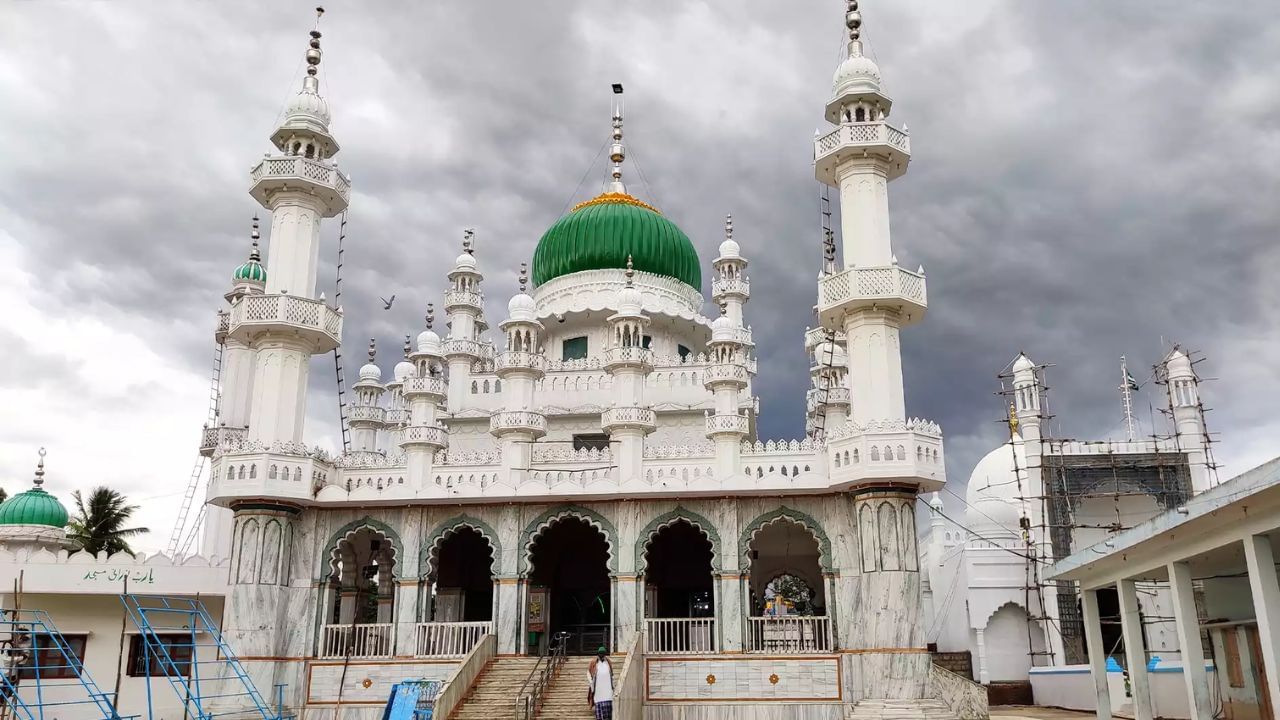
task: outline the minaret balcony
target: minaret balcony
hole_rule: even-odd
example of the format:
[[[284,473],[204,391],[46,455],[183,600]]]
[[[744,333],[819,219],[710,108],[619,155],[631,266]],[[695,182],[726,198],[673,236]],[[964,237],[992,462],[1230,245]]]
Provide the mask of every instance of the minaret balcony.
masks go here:
[[[539,380],[546,372],[547,362],[543,354],[524,351],[504,351],[496,355],[494,369],[499,378],[504,378],[515,375],[529,375]]]
[[[448,434],[446,429],[438,425],[411,425],[404,428],[402,433],[401,448],[407,450],[420,448],[435,451],[445,448],[448,443]]]
[[[325,217],[333,217],[347,208],[350,195],[350,179],[329,162],[300,156],[276,156],[263,158],[251,172],[251,185],[250,194],[265,207],[270,207],[272,196],[280,192],[302,192],[320,197],[324,204],[323,213]]]
[[[941,431],[935,423],[921,419],[874,421],[863,428],[851,422],[839,427],[827,427],[825,438],[829,478],[834,489],[846,489],[869,485],[895,483],[912,485],[922,492],[939,490],[945,484],[945,461]]]
[[[883,121],[845,123],[840,125],[828,133],[817,137],[814,142],[815,169],[818,180],[832,186],[838,185],[837,168],[844,160],[855,157],[875,157],[883,159],[887,164],[888,179],[892,180],[904,174],[910,158],[910,142],[907,133],[894,127]]]
[[[709,390],[726,386],[741,390],[749,385],[750,375],[745,365],[734,363],[723,363],[707,366],[703,373],[703,384]]]
[[[656,414],[652,409],[632,406],[612,408],[603,412],[601,416],[601,427],[607,433],[611,433],[617,430],[634,429],[649,433],[656,429]]]
[[[643,374],[651,371],[653,367],[653,358],[650,350],[637,346],[628,347],[613,347],[605,349],[603,356],[603,365],[605,370],[611,373],[628,368],[639,369]]]
[[[730,278],[728,279],[716,277],[712,283],[712,289],[713,299],[732,296],[740,297],[744,299],[750,297],[750,281],[746,278]]]
[[[364,406],[359,405],[348,408],[348,423],[355,425],[361,425],[379,427],[385,425],[387,420],[385,408],[373,406]]]
[[[485,353],[483,344],[478,341],[474,340],[455,338],[448,338],[443,343],[443,353],[448,358],[460,356],[465,356],[473,359],[482,357]]]
[[[230,329],[230,312],[220,311],[217,314],[215,334],[215,341],[219,344],[223,344]]]
[[[544,436],[547,431],[547,417],[540,413],[528,411],[501,411],[493,414],[490,418],[490,433],[500,437],[504,434],[511,432],[520,432],[532,434],[536,438]]]
[[[735,414],[717,414],[706,416],[706,434],[708,438],[724,435],[746,436],[749,431],[749,418],[743,415]]]
[[[199,450],[200,454],[206,457],[211,457],[218,451],[224,451],[236,448],[243,445],[248,435],[247,428],[238,428],[222,426],[208,427],[203,428]]]
[[[851,403],[851,395],[848,387],[833,387],[825,390],[817,389],[810,389],[806,395],[807,412],[812,415],[822,406],[830,407],[835,406],[843,406],[847,409]]]
[[[385,411],[385,422],[388,427],[397,427],[408,422],[409,416],[408,410],[401,408],[390,408]]]
[[[828,341],[828,331],[822,327],[816,327],[805,330],[804,343],[806,351],[811,351],[819,345]],[[843,330],[837,330],[834,335],[833,341],[842,346],[846,341],[846,337]]]
[[[313,353],[318,354],[331,351],[340,345],[343,321],[342,313],[322,301],[298,296],[278,294],[248,295],[230,309],[228,337],[248,344],[261,335],[298,337],[308,342]]]
[[[446,313],[452,313],[464,309],[469,309],[479,312],[483,310],[484,299],[482,294],[478,292],[463,290],[451,289],[446,291],[444,296]]]
[[[896,308],[903,316],[902,325],[914,324],[924,317],[927,306],[926,276],[892,265],[883,267],[850,268],[838,273],[820,278],[818,289],[818,304],[819,318],[824,328],[844,329],[844,316],[858,310],[876,308]]]
[[[403,394],[406,399],[421,397],[438,400],[447,396],[447,382],[441,377],[414,377],[406,379],[403,390]]]

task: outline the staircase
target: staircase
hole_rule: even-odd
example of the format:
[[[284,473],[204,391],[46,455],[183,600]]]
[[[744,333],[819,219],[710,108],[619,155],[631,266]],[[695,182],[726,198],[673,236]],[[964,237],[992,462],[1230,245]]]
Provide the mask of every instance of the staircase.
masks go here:
[[[594,720],[594,710],[587,704],[588,668],[593,657],[582,657],[574,656],[567,658],[560,672],[551,683],[536,717],[558,720]],[[609,657],[613,668],[613,678],[615,685],[615,693],[624,659],[620,657]]]
[[[945,703],[937,700],[927,699],[905,700],[881,700],[870,699],[860,701],[846,709],[845,720],[955,720],[955,716]]]
[[[465,699],[447,720],[490,720],[513,717],[516,697],[521,687],[539,660],[535,657],[498,658],[489,663],[476,680]]]

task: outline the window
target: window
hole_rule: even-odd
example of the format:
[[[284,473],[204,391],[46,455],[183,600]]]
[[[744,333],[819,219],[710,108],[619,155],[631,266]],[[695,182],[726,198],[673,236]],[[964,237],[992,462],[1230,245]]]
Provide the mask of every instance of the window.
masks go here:
[[[681,344],[677,345],[677,351],[679,356],[681,360],[686,360],[692,351],[687,347]]]
[[[77,676],[63,651],[53,643],[51,636],[44,634],[36,634],[31,637],[31,646],[19,675],[20,679],[34,680],[38,674],[41,679],[73,679]],[[78,661],[83,662],[87,643],[87,634],[68,634],[62,636]],[[18,640],[11,653],[16,653],[22,641]]]
[[[575,451],[586,450],[604,450],[609,448],[609,436],[606,434],[579,434],[573,436],[573,446]]]
[[[168,663],[156,654],[162,651],[158,648],[152,649],[151,658],[147,657],[147,648],[141,635],[131,635],[130,640],[128,663],[128,675],[132,677],[162,677],[169,673],[166,669]],[[168,658],[177,666],[177,670],[189,677],[192,655],[193,636],[186,634],[165,634],[156,636],[167,652]]]
[[[650,349],[652,342],[652,336],[644,335],[642,338],[642,349]]]
[[[562,360],[570,360],[585,359],[588,355],[588,338],[585,336],[565,339],[562,344]]]

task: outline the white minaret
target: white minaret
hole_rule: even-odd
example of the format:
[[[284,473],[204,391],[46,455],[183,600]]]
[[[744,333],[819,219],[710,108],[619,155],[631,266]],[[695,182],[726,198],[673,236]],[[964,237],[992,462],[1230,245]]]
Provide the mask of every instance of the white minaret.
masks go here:
[[[656,429],[656,415],[643,399],[647,375],[653,370],[651,352],[643,346],[643,338],[650,321],[643,309],[643,296],[634,286],[634,272],[631,257],[627,256],[626,286],[618,293],[615,313],[607,318],[610,328],[610,339],[604,353],[604,368],[612,377],[613,407],[601,414],[602,429],[609,435],[620,482],[639,479],[642,472],[645,436]],[[615,166],[615,182],[620,182],[620,174]]]
[[[474,253],[474,231],[469,229],[464,231],[463,252],[456,258],[454,267],[448,275],[450,286],[445,295],[445,309],[448,319],[449,332],[443,347],[449,370],[449,387],[448,408],[451,413],[456,413],[463,409],[466,400],[473,364],[483,356],[483,349],[480,339],[480,318],[483,312],[484,298],[481,288],[483,277],[478,268]]]
[[[708,346],[711,363],[704,372],[704,387],[713,394],[714,413],[708,412],[706,419],[706,435],[715,445],[716,478],[725,478],[742,472],[740,459],[742,442],[749,435],[749,419],[740,413],[741,393],[748,384],[750,377],[747,361],[749,344],[745,329],[735,323],[725,307],[725,313],[712,323],[712,338]]]
[[[887,122],[893,101],[881,91],[881,77],[876,63],[864,55],[860,38],[861,18],[856,0],[849,0],[846,22],[849,33],[848,55],[835,72],[833,95],[826,108],[826,119],[837,127],[815,140],[815,167],[818,180],[839,190],[844,271],[820,279],[819,312],[823,326],[846,334],[853,419],[860,427],[876,421],[902,421],[906,417],[898,330],[921,319],[926,308],[923,272],[912,273],[899,267],[891,244],[887,185],[905,172],[910,158],[908,134]]]
[[[532,448],[534,441],[546,435],[547,420],[545,415],[537,411],[538,405],[535,401],[536,382],[545,376],[546,360],[539,340],[543,327],[536,317],[537,309],[535,301],[526,293],[528,277],[527,264],[522,262],[519,275],[520,291],[508,302],[508,318],[499,325],[505,336],[505,349],[495,357],[495,372],[503,383],[502,394],[504,411],[492,414],[490,421],[490,431],[501,442],[502,462],[511,482],[518,482],[526,476],[532,462]]]
[[[417,350],[408,357],[413,366],[413,375],[404,382],[403,394],[408,412],[408,424],[402,432],[401,446],[405,452],[408,473],[413,489],[419,493],[429,486],[436,452],[445,448],[448,440],[447,432],[438,419],[439,407],[446,397],[448,390],[442,366],[444,360],[441,339],[432,329],[434,322],[434,307],[429,303],[426,316],[426,329],[417,336]]]
[[[359,379],[353,387],[356,399],[348,413],[348,421],[351,433],[351,447],[354,452],[378,452],[378,431],[384,427],[385,411],[380,404],[381,398],[386,389],[381,382],[381,369],[376,363],[376,342],[371,338],[368,350],[368,362],[359,370]]]
[[[414,364],[409,360],[413,348],[410,336],[405,334],[403,346],[403,358],[393,367],[392,381],[386,384],[388,396],[384,428],[386,432],[384,447],[389,451],[401,446],[404,428],[408,420],[408,412],[404,394],[406,382],[415,374]]]
[[[719,247],[719,255],[713,262],[712,301],[726,309],[726,314],[734,324],[740,326],[744,326],[743,308],[750,296],[750,282],[745,273],[748,262],[740,253],[740,246],[733,238],[733,223],[731,214],[726,216],[725,225],[725,239]]]
[[[333,158],[339,147],[329,131],[330,110],[320,93],[317,71],[321,59],[319,31],[312,31],[303,88],[287,106],[285,119],[270,138],[279,153],[267,155],[251,172],[251,195],[273,214],[265,294],[242,299],[232,308],[229,338],[247,344],[255,353],[249,428],[250,438],[265,445],[302,441],[310,356],[331,351],[341,343],[341,309],[333,309],[315,297],[321,220],[345,211],[350,193],[349,179],[339,171]]]
[[[222,364],[218,423],[220,427],[244,429],[249,425],[251,401],[253,394],[253,375],[255,351],[240,339],[226,337],[226,328],[222,328],[220,323],[220,336],[217,341],[224,343]],[[262,295],[266,284],[267,270],[262,266],[259,245],[259,218],[255,215],[252,221],[250,254],[247,261],[233,272],[233,288],[224,296],[229,304],[233,306],[249,295]]]
[[[1163,363],[1172,415],[1177,435],[1178,447],[1186,453],[1191,476],[1192,494],[1199,494],[1210,488],[1214,481],[1208,465],[1206,446],[1206,429],[1203,411],[1199,396],[1199,382],[1189,357],[1179,348],[1175,347],[1166,357]]]

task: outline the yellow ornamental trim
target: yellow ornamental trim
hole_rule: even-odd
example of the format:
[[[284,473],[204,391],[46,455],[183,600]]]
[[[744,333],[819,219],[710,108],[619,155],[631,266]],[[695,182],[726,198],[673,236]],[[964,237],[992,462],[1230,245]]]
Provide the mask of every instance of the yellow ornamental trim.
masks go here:
[[[661,214],[660,210],[626,193],[620,193],[608,192],[578,204],[573,207],[570,212],[575,212],[580,209],[591,206],[605,204],[620,204],[631,205],[643,208],[659,214]]]

